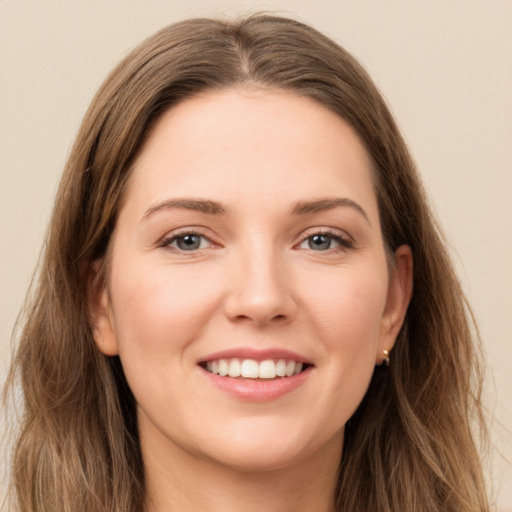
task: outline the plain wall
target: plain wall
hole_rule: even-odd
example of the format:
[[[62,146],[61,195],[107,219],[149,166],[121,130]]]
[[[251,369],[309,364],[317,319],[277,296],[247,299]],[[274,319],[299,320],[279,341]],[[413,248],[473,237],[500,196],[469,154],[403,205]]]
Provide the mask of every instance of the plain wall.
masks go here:
[[[85,108],[106,74],[134,45],[164,25],[194,15],[232,15],[263,10],[296,17],[310,23],[340,42],[366,66],[389,102],[412,150],[452,247],[464,286],[473,304],[489,361],[489,408],[495,414],[494,440],[505,456],[512,460],[512,400],[512,72],[512,2],[504,0],[401,1],[289,0],[255,1],[163,0],[0,0],[0,227],[1,239],[0,292],[0,376],[6,372],[10,351],[10,335],[37,259],[59,177]],[[512,511],[512,467],[497,455],[492,465],[500,509]]]

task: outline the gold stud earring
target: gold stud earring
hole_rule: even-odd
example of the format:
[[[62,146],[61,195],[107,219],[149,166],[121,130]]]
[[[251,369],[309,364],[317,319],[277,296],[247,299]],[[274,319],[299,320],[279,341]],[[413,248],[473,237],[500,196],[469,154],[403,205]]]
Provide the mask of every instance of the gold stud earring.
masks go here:
[[[390,358],[389,351],[385,349],[382,351],[383,355],[383,361],[387,367],[390,363]]]

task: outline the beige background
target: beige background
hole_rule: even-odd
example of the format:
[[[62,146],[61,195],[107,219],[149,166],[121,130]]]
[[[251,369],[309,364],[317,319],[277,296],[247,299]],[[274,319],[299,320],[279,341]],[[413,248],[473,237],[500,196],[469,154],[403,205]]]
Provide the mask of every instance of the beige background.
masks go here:
[[[436,209],[447,232],[466,289],[472,301],[481,328],[489,363],[489,408],[495,415],[494,440],[510,461],[512,457],[512,293],[512,0],[397,1],[299,0],[243,1],[173,0],[0,0],[0,292],[0,377],[6,373],[10,334],[38,255],[59,175],[81,118],[95,90],[110,69],[135,44],[165,24],[194,15],[228,15],[263,10],[295,16],[315,25],[347,47],[367,67],[390,103],[421,170]],[[512,467],[499,456],[492,463],[498,503],[503,510],[512,510]]]

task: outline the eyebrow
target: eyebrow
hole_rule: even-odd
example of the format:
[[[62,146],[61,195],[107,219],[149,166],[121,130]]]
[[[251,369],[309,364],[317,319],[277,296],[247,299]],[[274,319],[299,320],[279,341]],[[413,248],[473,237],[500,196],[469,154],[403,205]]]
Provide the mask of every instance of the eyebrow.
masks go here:
[[[306,215],[331,210],[340,207],[348,207],[352,208],[361,214],[371,226],[371,223],[367,214],[363,208],[356,202],[351,199],[341,197],[343,198],[327,198],[308,201],[298,201],[293,207],[291,212],[295,215]]]
[[[226,213],[225,208],[219,203],[214,201],[183,198],[184,199],[171,199],[165,200],[149,208],[143,215],[143,219],[145,219],[159,211],[176,208],[181,209],[197,211],[208,214],[217,215],[222,215]]]
[[[151,207],[144,213],[143,218],[144,219],[160,211],[174,208],[197,211],[208,214],[215,215],[222,215],[226,214],[226,210],[223,205],[215,201],[189,198],[182,198],[180,199],[167,199]],[[356,202],[348,198],[324,198],[322,199],[303,201],[299,201],[294,204],[291,211],[293,215],[307,215],[326,211],[341,207],[349,207],[354,209],[361,214],[371,226],[369,218],[364,209]]]

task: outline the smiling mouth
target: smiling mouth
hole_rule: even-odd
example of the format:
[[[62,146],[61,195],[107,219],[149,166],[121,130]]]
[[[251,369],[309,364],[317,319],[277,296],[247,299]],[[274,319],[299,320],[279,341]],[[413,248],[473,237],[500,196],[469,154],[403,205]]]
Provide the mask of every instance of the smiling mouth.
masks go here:
[[[203,362],[199,365],[210,373],[224,377],[255,379],[270,379],[291,377],[307,370],[311,365],[305,363],[292,360],[282,359],[267,359],[260,361],[252,359],[230,358],[222,358]]]

